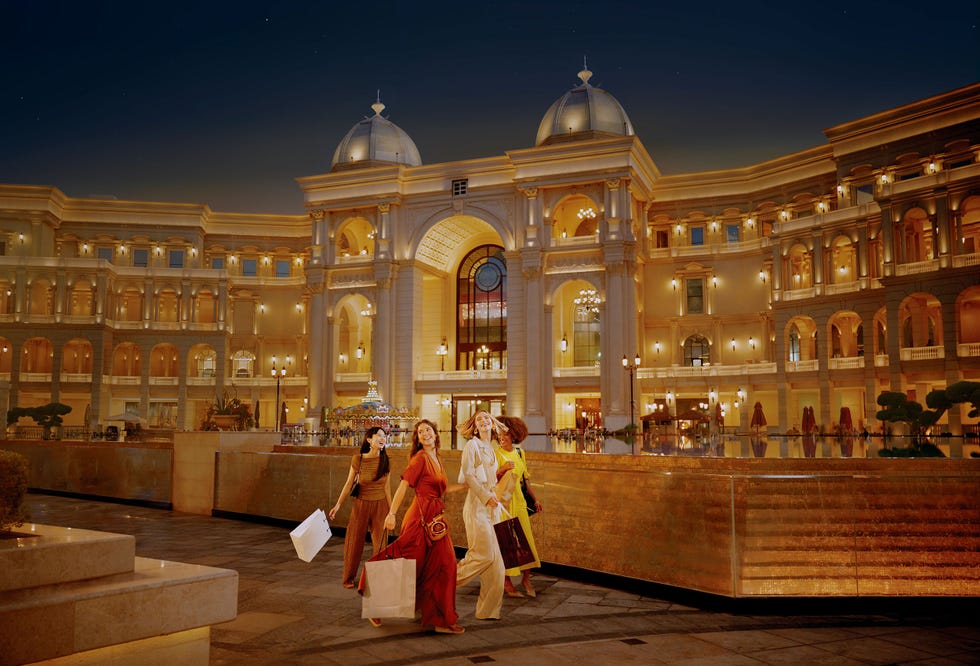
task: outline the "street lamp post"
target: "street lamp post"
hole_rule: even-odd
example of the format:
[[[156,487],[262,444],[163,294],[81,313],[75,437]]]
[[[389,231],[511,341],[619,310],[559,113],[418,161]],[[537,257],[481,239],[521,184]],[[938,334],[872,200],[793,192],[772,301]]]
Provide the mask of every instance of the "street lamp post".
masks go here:
[[[634,379],[635,371],[640,367],[641,361],[639,353],[637,353],[632,362],[624,355],[622,358],[622,364],[624,368],[628,373],[629,377],[630,399],[630,420],[629,425],[634,426]]]
[[[445,336],[439,346],[436,353],[440,356],[440,371],[443,372],[445,371],[445,359],[448,353],[448,348]]]
[[[281,380],[286,374],[286,368],[284,367],[277,370],[275,357],[273,357],[273,366],[270,374],[276,378],[276,392],[275,411],[276,415],[275,424],[276,433],[280,431],[280,384]]]

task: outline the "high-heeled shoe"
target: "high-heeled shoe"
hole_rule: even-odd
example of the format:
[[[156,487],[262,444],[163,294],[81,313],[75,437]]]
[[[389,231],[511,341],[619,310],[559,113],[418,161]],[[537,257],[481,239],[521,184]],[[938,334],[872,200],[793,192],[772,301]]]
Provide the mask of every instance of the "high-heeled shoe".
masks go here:
[[[525,595],[520,591],[516,589],[512,588],[513,589],[505,589],[505,592],[508,597],[519,598],[524,598]]]
[[[433,630],[437,633],[450,634],[461,634],[465,632],[465,628],[455,623],[454,625],[442,627],[440,626],[435,626]]]
[[[522,585],[527,595],[528,596],[533,598],[536,597],[536,591],[533,586],[529,579],[522,580]]]
[[[382,626],[382,622],[381,619],[377,618],[369,618],[369,621],[372,626],[378,628]]]

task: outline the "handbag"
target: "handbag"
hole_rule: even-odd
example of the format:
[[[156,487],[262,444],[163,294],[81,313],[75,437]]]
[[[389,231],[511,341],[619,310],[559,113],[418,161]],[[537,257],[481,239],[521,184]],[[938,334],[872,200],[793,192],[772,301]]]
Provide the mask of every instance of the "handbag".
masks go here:
[[[384,559],[366,561],[364,568],[364,587],[362,599],[362,618],[415,618],[416,579],[416,560],[401,558]]]
[[[522,525],[517,517],[512,517],[494,524],[494,530],[503,561],[506,569],[513,569],[534,562],[536,558],[530,546]]]
[[[355,498],[359,496],[360,489],[359,478],[360,464],[359,462],[358,470],[354,480],[354,484],[353,485],[350,492],[350,497]],[[360,459],[362,463],[363,458],[363,454],[362,453]]]
[[[524,497],[527,508],[527,512],[529,516],[534,514],[537,512],[535,499],[531,495],[527,487],[526,478],[522,475],[520,483],[522,493]],[[518,446],[518,451],[520,456],[525,463],[525,469],[526,467],[526,461],[523,450]]]
[[[531,495],[527,487],[525,479],[522,476],[521,485],[521,490],[525,500],[528,516],[532,515],[537,512],[535,500]]]
[[[430,522],[425,522],[423,517],[422,521],[425,532],[430,542],[435,542],[440,540],[446,536],[449,532],[449,527],[444,515],[441,511]]]
[[[299,558],[305,562],[311,561],[331,536],[331,532],[326,515],[322,509],[317,509],[290,533],[290,537]]]

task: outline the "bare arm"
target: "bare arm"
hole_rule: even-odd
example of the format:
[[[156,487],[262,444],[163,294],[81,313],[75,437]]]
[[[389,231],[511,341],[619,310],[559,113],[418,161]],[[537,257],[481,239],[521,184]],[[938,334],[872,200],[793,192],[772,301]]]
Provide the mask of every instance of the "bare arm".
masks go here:
[[[353,484],[356,473],[353,466],[351,466],[345,484],[342,489],[335,505],[329,512],[328,516],[330,520],[333,520],[340,507],[348,496],[353,486]]]
[[[390,504],[390,509],[385,520],[385,529],[394,530],[396,519],[396,514],[407,492],[409,486],[408,482],[402,478]]]

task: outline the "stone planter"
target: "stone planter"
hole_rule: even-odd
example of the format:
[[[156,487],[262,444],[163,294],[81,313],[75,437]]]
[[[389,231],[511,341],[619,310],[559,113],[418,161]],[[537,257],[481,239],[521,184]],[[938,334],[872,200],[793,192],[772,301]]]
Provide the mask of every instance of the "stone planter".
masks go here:
[[[234,414],[214,414],[212,419],[220,431],[233,431],[238,429],[239,420],[239,416]]]

